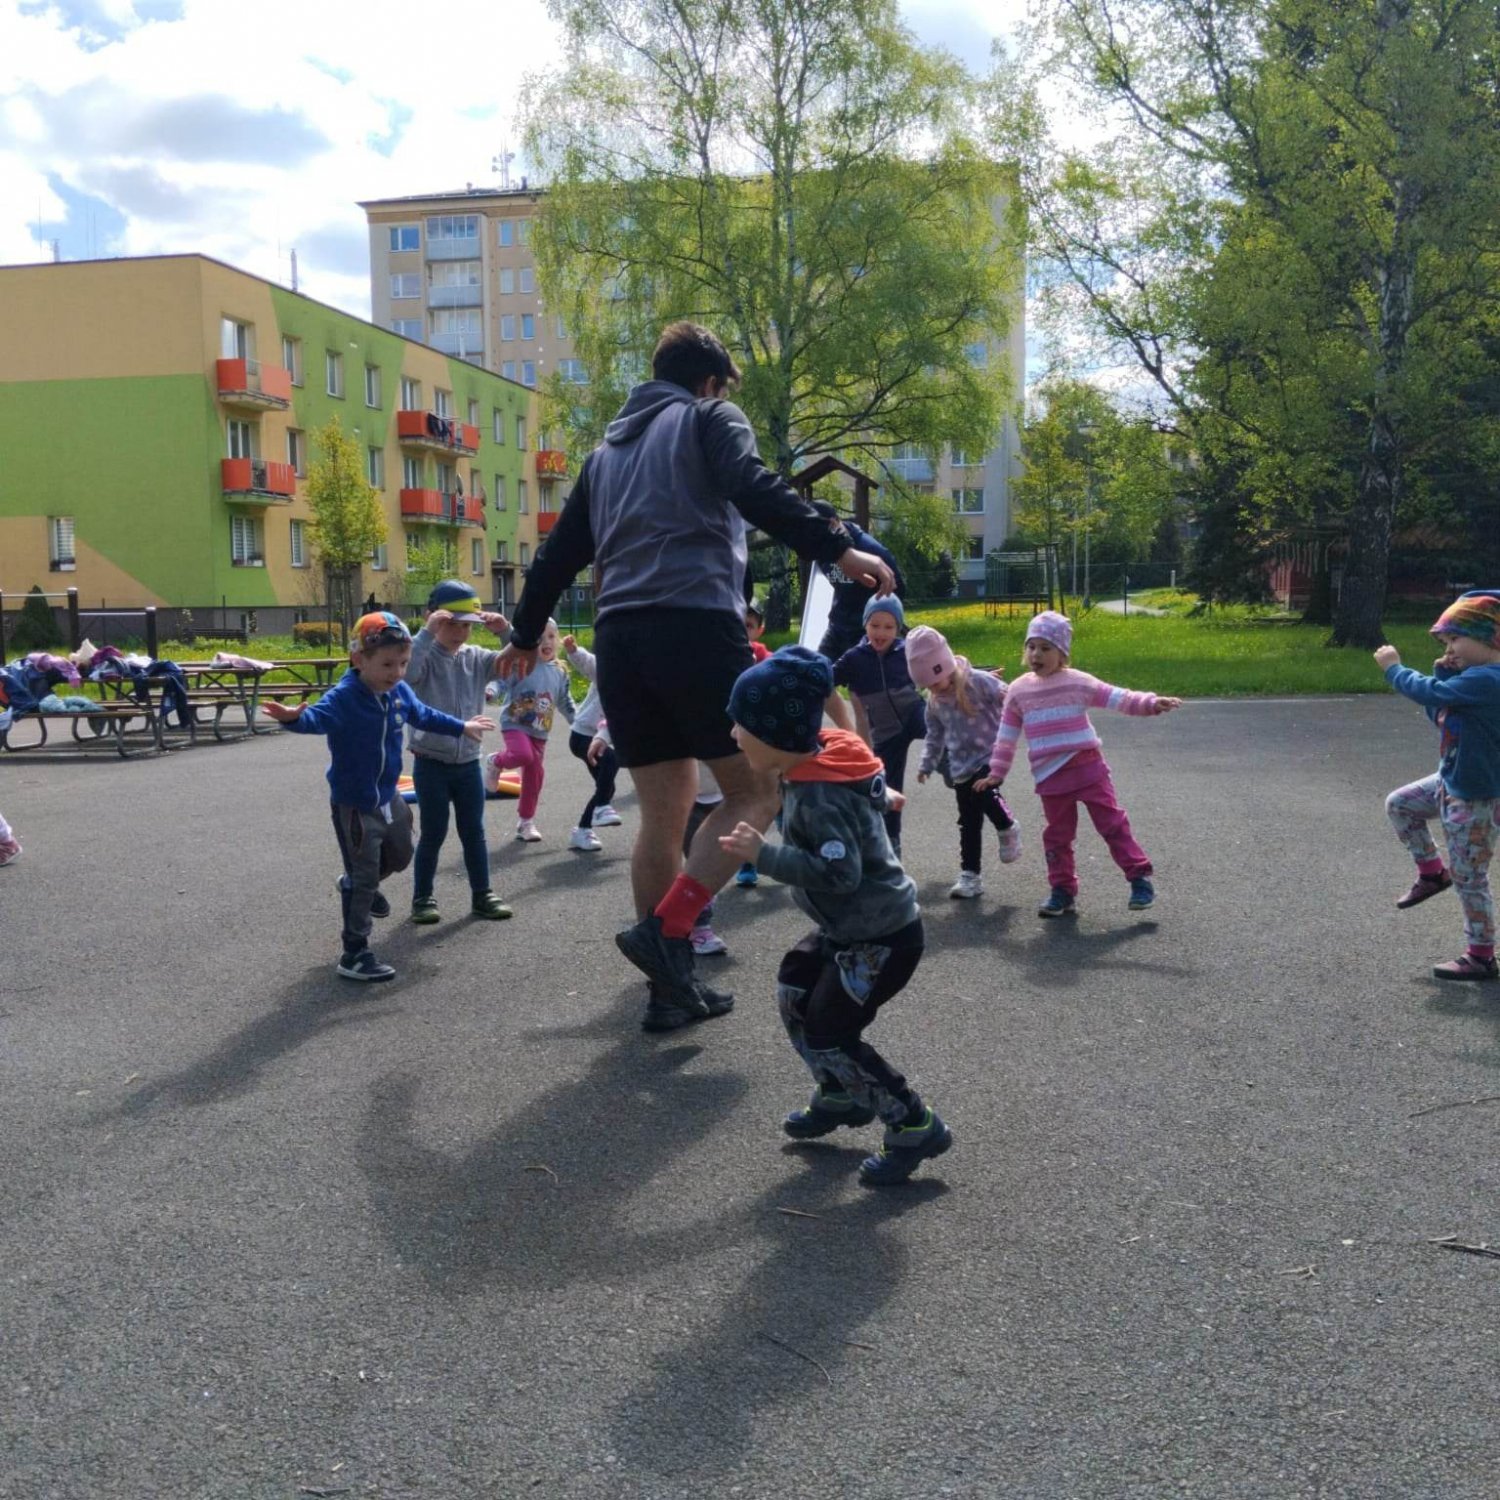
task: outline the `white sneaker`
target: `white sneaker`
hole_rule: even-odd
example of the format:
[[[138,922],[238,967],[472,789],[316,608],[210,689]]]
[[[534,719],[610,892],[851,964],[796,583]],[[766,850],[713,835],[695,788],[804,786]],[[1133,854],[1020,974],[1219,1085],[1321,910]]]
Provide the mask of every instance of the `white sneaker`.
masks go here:
[[[978,898],[983,892],[982,876],[978,873],[965,870],[960,872],[959,878],[948,893],[950,898],[964,900]]]
[[[690,944],[695,955],[702,956],[711,956],[727,954],[729,950],[726,943],[708,925],[693,928],[689,935]]]
[[[526,842],[534,842],[541,841],[542,836],[536,827],[534,820],[530,819],[519,819],[517,825],[516,840]]]
[[[572,830],[569,836],[569,850],[581,852],[598,852],[603,848],[602,843],[591,830],[579,827]]]
[[[622,823],[622,819],[614,808],[610,805],[605,805],[595,809],[592,821],[592,827],[600,827],[617,826]]]
[[[999,859],[1002,864],[1013,863],[1022,856],[1022,841],[1019,823],[1015,822],[1010,828],[998,831]]]

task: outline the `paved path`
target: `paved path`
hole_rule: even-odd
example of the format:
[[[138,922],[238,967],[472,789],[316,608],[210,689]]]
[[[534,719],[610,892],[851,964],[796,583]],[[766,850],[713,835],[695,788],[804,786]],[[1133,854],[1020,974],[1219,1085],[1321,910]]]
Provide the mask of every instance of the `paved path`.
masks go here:
[[[1036,799],[1018,793],[1028,852],[973,905],[946,901],[957,845],[948,793],[916,788],[905,843],[928,910],[930,957],[875,1034],[953,1122],[958,1147],[905,1190],[873,1195],[852,1180],[861,1145],[785,1146],[776,1124],[807,1088],[774,1019],[772,964],[805,924],[774,885],[722,898],[734,1016],[657,1041],[637,1031],[641,987],[614,951],[635,809],[592,860],[560,847],[584,788],[577,766],[555,746],[538,847],[510,843],[506,809],[490,809],[500,887],[522,915],[512,924],[388,925],[383,946],[402,978],[372,993],[333,978],[333,846],[321,800],[321,745],[291,736],[124,765],[0,764],[0,803],[26,842],[25,858],[0,874],[0,1496],[73,1500],[276,1500],[298,1496],[793,1497],[1489,1497],[1495,1494],[1499,1261],[1437,1249],[1434,1237],[1500,1241],[1500,990],[1437,986],[1427,967],[1460,947],[1456,905],[1443,899],[1398,917],[1390,902],[1409,876],[1381,815],[1383,792],[1433,763],[1431,730],[1393,698],[1199,704],[1157,722],[1099,716],[1125,802],[1160,869],[1157,921],[1136,921],[1093,835],[1083,842],[1084,911],[1076,925],[1041,923]],[[457,847],[439,877],[445,909],[460,909]]]

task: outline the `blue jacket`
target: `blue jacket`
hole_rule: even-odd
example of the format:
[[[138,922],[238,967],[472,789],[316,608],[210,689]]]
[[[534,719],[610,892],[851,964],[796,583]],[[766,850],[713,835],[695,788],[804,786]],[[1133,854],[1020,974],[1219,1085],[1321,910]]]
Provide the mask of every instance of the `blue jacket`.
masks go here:
[[[1447,793],[1461,800],[1480,800],[1500,797],[1500,663],[1468,667],[1460,672],[1441,667],[1433,677],[1402,666],[1389,667],[1384,675],[1396,691],[1423,706],[1440,731],[1440,773]]]
[[[403,729],[408,720],[419,729],[458,736],[464,732],[464,721],[423,704],[403,680],[388,693],[378,695],[363,685],[358,673],[351,667],[333,688],[284,727],[296,733],[327,735],[331,759],[327,773],[334,803],[374,813],[394,799],[402,758]]]
[[[835,561],[821,564],[821,570],[828,578],[833,587],[834,599],[829,616],[829,630],[857,639],[863,632],[863,611],[867,602],[876,594],[876,589],[848,577]],[[885,546],[852,521],[846,520],[841,525],[852,547],[876,555],[891,568],[895,579],[895,592],[898,597],[904,595],[906,584],[895,557]]]
[[[866,639],[840,656],[832,668],[835,686],[846,686],[860,700],[870,724],[873,744],[880,745],[904,733],[914,738],[924,737],[927,729],[923,697],[913,683],[905,660],[905,640],[898,637],[882,655]]]

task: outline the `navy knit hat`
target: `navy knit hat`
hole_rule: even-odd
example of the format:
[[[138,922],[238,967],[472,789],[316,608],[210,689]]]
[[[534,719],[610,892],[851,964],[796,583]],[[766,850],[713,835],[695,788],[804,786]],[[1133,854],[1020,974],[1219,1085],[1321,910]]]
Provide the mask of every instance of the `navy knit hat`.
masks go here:
[[[872,596],[865,605],[862,618],[867,624],[873,614],[883,612],[893,616],[898,628],[904,628],[906,623],[902,603],[896,595]]]
[[[732,691],[727,710],[734,722],[771,747],[791,753],[807,753],[817,749],[824,702],[834,689],[832,669],[826,658],[802,646],[786,646],[740,675]]]

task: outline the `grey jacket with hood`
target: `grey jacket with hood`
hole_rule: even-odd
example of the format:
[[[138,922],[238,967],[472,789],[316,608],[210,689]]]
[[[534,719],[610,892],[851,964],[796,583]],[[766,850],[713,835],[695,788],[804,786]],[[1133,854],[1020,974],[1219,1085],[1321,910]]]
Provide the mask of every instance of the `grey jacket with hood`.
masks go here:
[[[748,522],[815,562],[833,562],[852,545],[760,459],[750,424],[740,409],[726,400],[700,399],[676,383],[654,380],[635,387],[601,443],[586,459],[557,523],[527,572],[524,595],[513,617],[512,642],[526,650],[534,647],[561,592],[579,571],[598,560],[602,575],[595,620],[617,611],[669,606],[743,614]]]

